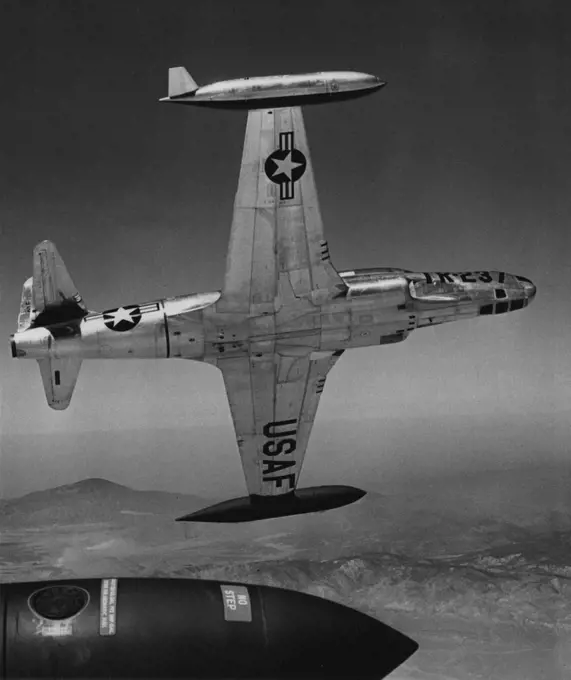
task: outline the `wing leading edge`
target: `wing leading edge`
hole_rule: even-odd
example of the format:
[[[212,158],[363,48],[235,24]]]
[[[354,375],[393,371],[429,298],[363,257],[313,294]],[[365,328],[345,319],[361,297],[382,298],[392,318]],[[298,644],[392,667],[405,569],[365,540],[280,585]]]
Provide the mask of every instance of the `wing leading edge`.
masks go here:
[[[220,300],[216,304],[216,321],[207,333],[215,346],[226,338],[249,345],[249,356],[232,354],[232,346],[218,348],[220,352],[215,362],[222,371],[249,494],[254,497],[278,497],[292,492],[296,487],[326,376],[342,353],[337,342],[322,325],[319,307],[346,292],[346,285],[332,265],[323,228],[301,108],[295,107],[249,111],[241,167],[234,208],[224,285]],[[226,336],[226,319],[232,322],[232,331]]]
[[[312,427],[327,374],[335,364],[342,352],[333,352],[318,352],[297,357],[290,357],[272,354],[255,357],[240,357],[219,359],[218,366],[222,371],[229,401],[248,491],[251,496],[277,496],[291,492],[296,488]]]
[[[251,314],[275,312],[287,298],[308,299],[317,304],[346,290],[346,286],[330,261],[328,245],[325,238],[301,108],[294,107],[249,111],[238,188],[236,195],[222,298],[217,304],[218,311]]]

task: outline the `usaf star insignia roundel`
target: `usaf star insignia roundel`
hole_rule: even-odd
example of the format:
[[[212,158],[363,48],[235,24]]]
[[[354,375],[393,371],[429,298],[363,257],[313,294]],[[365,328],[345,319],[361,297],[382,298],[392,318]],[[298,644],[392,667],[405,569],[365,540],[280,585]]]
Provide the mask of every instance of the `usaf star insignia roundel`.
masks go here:
[[[279,135],[279,148],[276,150],[266,159],[264,167],[266,176],[273,182],[280,186],[280,200],[292,199],[294,196],[294,183],[300,179],[306,170],[307,160],[304,154],[294,147],[293,132],[286,132]]]
[[[136,327],[140,321],[142,315],[139,306],[135,305],[126,306],[103,312],[103,318],[105,326],[111,330],[121,332],[129,331]]]

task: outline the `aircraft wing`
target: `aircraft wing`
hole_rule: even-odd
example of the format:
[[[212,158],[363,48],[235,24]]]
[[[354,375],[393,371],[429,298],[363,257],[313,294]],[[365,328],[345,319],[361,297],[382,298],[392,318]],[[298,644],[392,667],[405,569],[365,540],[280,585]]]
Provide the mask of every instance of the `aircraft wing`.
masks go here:
[[[299,107],[249,111],[239,180],[235,201],[223,291],[217,306],[217,311],[257,315],[277,312],[284,299],[303,299],[319,304],[346,290],[346,286],[332,265],[324,233],[302,113]]]
[[[293,491],[296,487],[326,376],[341,355],[343,351],[329,351],[295,356],[282,356],[278,354],[265,354],[260,356],[219,358],[217,365],[222,370],[249,494],[259,496],[276,496]]]

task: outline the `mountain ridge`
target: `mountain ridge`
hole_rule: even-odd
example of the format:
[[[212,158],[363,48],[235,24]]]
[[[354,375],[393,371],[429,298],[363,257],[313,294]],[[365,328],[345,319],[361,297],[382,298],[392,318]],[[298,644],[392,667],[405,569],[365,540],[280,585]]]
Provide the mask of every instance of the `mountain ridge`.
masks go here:
[[[144,515],[151,514],[163,516],[191,511],[207,505],[210,501],[195,495],[153,490],[139,490],[102,478],[96,477],[85,479],[51,488],[31,492],[19,497],[3,500],[0,504],[0,514],[4,520],[11,524],[19,522],[24,525],[31,523],[38,525],[60,522],[71,523],[113,521],[123,511]]]

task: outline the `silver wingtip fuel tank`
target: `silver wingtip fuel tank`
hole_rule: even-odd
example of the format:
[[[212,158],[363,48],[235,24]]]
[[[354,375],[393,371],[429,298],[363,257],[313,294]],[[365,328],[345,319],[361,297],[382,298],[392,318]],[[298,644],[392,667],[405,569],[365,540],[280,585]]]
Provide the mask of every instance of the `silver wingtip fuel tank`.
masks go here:
[[[419,646],[413,640],[371,617],[344,606],[317,597],[278,588],[208,580],[180,579],[105,578],[3,584],[0,592],[1,634],[0,678],[231,678],[383,678],[410,657]]]
[[[358,98],[373,93],[387,84],[375,75],[352,71],[338,71],[285,75],[250,77],[216,82],[199,88],[183,66],[169,69],[169,95],[158,101],[215,108],[246,109],[273,108],[307,105]]]

